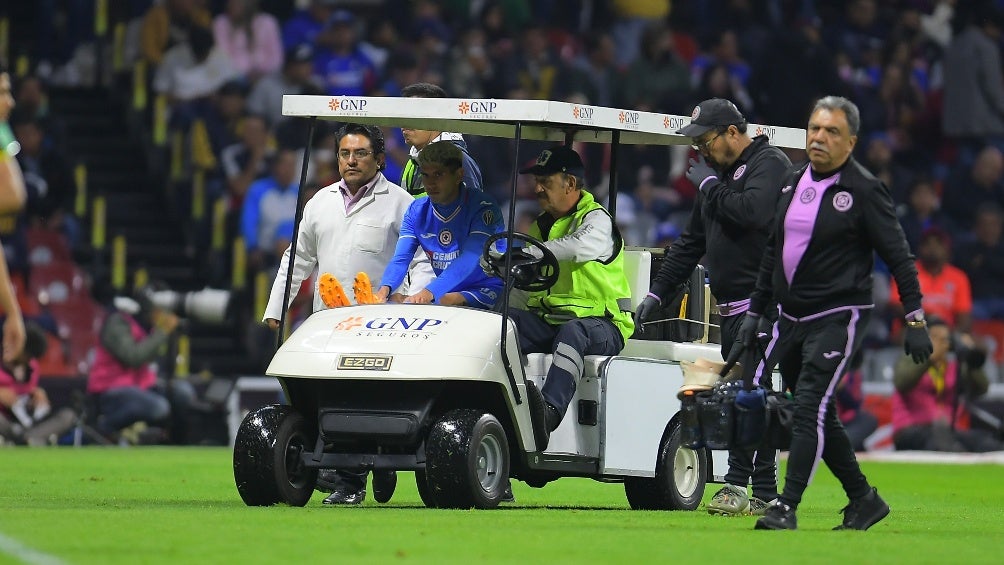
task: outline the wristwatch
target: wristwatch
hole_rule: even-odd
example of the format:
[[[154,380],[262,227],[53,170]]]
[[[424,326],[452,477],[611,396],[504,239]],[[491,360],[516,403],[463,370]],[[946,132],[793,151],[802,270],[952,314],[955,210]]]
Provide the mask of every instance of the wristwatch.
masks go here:
[[[906,323],[908,327],[915,328],[923,328],[927,326],[923,311],[919,311],[921,312],[913,313],[911,317],[906,319]]]

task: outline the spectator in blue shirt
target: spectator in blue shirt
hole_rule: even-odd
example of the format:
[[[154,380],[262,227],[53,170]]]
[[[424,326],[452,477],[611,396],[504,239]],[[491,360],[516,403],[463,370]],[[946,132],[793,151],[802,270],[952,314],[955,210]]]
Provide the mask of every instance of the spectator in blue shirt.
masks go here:
[[[272,173],[269,177],[254,182],[249,188],[244,200],[241,218],[241,233],[248,251],[248,266],[257,269],[272,266],[277,259],[274,252],[277,227],[283,223],[294,219],[297,199],[297,157],[295,151],[288,149],[278,151],[273,164]]]

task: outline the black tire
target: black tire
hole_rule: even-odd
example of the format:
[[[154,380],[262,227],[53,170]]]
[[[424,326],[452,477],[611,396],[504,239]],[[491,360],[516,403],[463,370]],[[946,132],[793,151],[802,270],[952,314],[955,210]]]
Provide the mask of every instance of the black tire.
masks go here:
[[[269,506],[280,502],[295,506],[304,506],[312,495],[317,478],[317,469],[304,466],[300,454],[313,448],[315,442],[307,436],[304,417],[292,407],[287,405],[269,405],[249,413],[242,422],[235,439],[233,462],[235,482],[242,500],[249,506]]]
[[[508,442],[504,428],[494,415],[471,409],[458,409],[448,413],[438,420],[429,432],[426,448],[426,468],[425,472],[428,489],[437,508],[476,508],[487,509],[496,508],[502,499],[509,481],[510,460]]]
[[[705,449],[691,450],[681,445],[681,427],[675,422],[670,424],[661,443],[656,464],[656,474],[654,478],[629,477],[625,479],[625,493],[632,509],[641,510],[695,510],[699,506],[705,491],[708,470],[707,453]]]
[[[427,508],[436,508],[438,507],[437,503],[429,489],[427,478],[424,469],[415,471],[416,484],[420,498]]]

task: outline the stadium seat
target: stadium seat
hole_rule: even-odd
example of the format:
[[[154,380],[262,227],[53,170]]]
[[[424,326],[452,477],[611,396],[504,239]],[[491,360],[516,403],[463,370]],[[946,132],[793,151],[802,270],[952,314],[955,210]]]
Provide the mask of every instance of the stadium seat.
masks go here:
[[[54,230],[36,227],[32,227],[27,230],[27,239],[29,263],[33,266],[49,264],[55,261],[71,261],[71,255],[69,246],[63,234]]]
[[[64,343],[57,336],[47,335],[48,347],[45,354],[39,360],[39,368],[42,376],[53,377],[73,376],[77,374],[77,368],[73,364],[69,362],[68,355],[69,351],[64,351]]]
[[[89,292],[83,271],[72,261],[54,261],[33,266],[30,274],[29,291],[41,302],[54,305],[67,302],[80,297],[89,297]]]
[[[69,363],[79,372],[84,372],[89,361],[90,353],[96,344],[103,316],[102,309],[88,297],[75,299],[69,302],[52,304],[51,310],[59,326],[61,335],[69,341],[70,356]]]

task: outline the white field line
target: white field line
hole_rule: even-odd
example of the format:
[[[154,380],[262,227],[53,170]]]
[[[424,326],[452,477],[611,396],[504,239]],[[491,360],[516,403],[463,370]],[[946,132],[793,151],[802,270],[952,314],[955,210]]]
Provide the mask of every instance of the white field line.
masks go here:
[[[31,565],[65,565],[64,561],[54,556],[38,551],[26,546],[14,539],[6,536],[0,533],[0,555],[7,555],[24,563]]]
[[[858,460],[918,463],[974,464],[993,464],[1004,465],[1004,451],[981,453],[959,453],[916,451],[883,451],[856,453]]]

